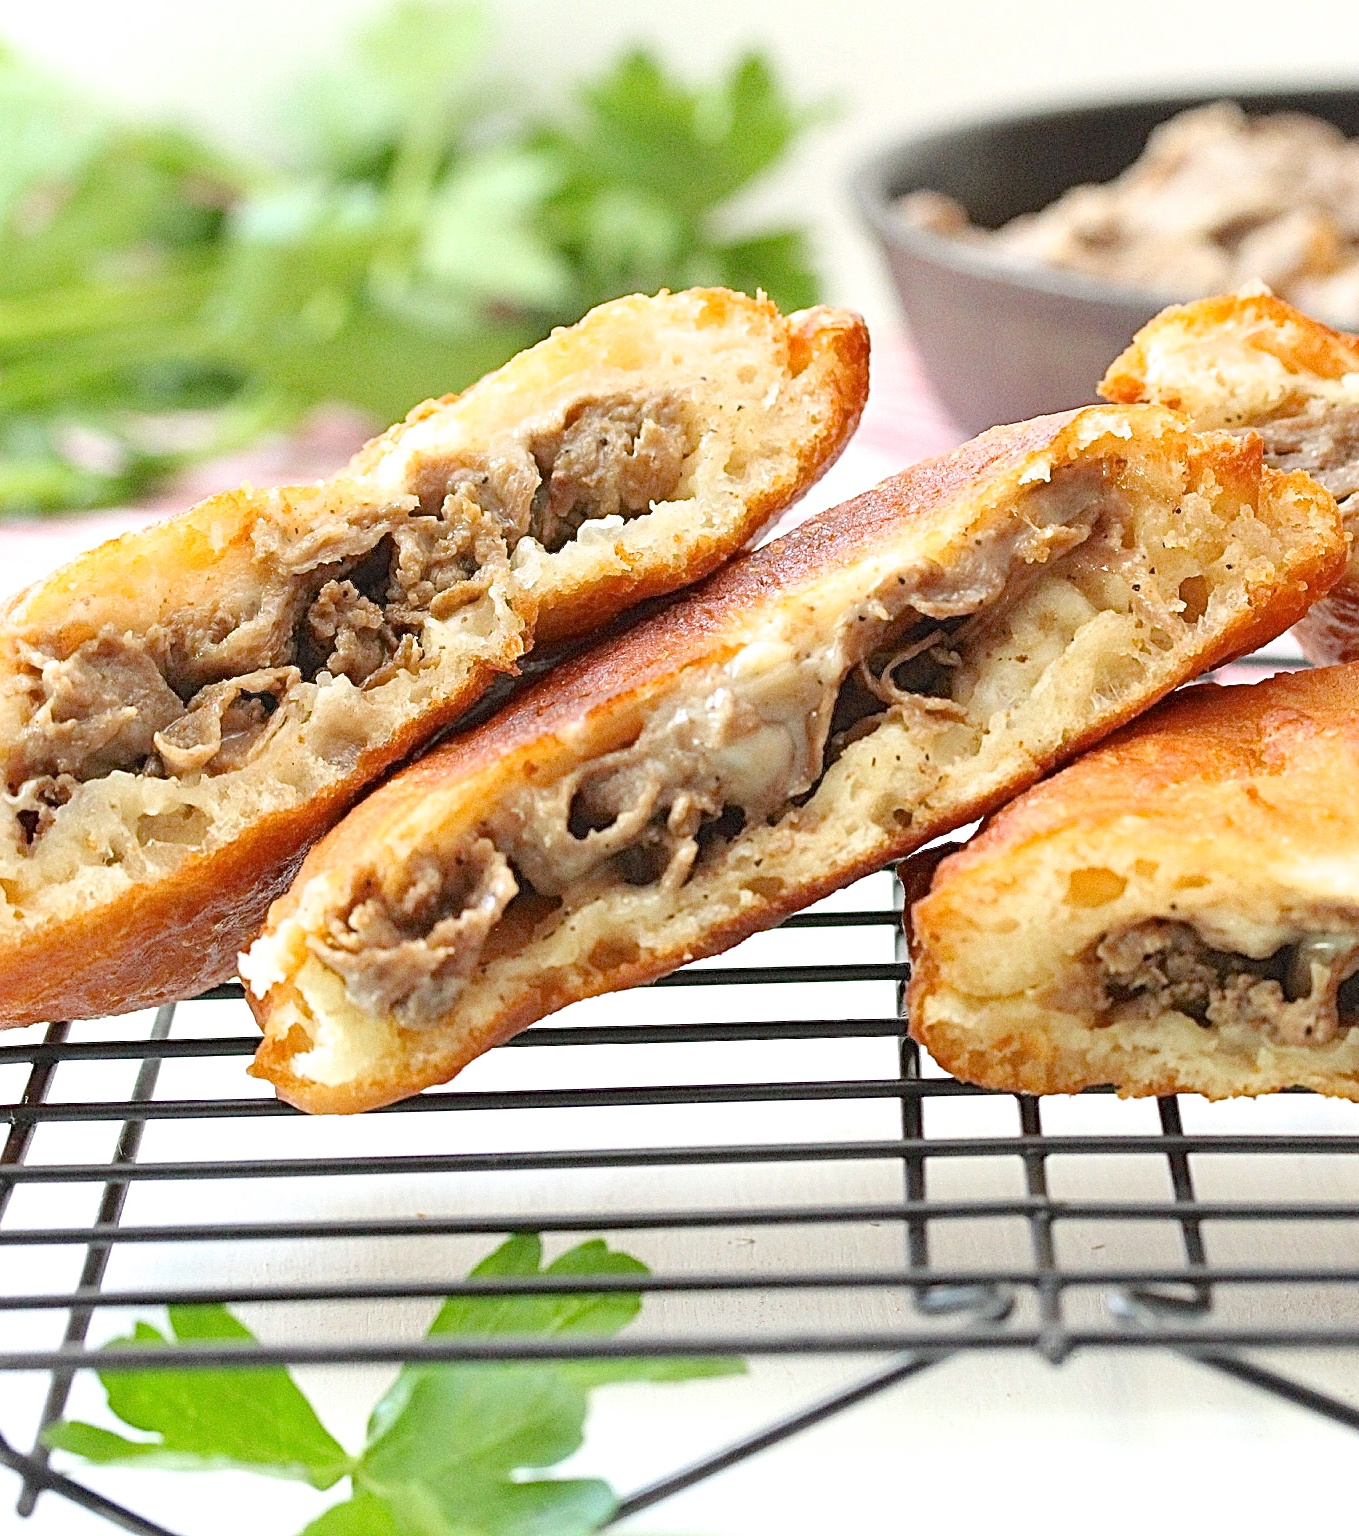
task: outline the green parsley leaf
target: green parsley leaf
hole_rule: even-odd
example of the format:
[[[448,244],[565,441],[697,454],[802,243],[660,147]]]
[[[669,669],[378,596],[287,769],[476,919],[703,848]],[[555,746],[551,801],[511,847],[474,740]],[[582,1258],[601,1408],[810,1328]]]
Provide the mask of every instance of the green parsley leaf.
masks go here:
[[[350,1499],[329,1508],[307,1526],[300,1536],[406,1536],[403,1527],[398,1524],[390,1504],[370,1494],[358,1494]]]
[[[492,1522],[492,1511],[502,1523],[513,1511],[511,1502],[532,1490],[533,1508],[541,1510],[560,1498],[563,1508],[592,1510],[595,1523],[613,1511],[613,1496],[607,1485],[595,1484],[588,1492],[572,1482],[556,1489],[551,1479],[522,1479],[523,1470],[548,1467],[574,1453],[581,1445],[588,1402],[586,1394],[549,1365],[540,1368],[503,1363],[406,1369],[372,1415],[367,1446],[354,1473],[355,1486],[385,1500],[397,1513],[427,1512],[431,1532],[517,1529],[517,1519],[507,1526]]]
[[[397,1531],[418,1531],[423,1536],[467,1536],[481,1532],[521,1536],[571,1536],[597,1529],[617,1505],[609,1485],[593,1480],[524,1479],[524,1470],[547,1468],[574,1453],[582,1444],[589,1388],[551,1361],[542,1365],[486,1364],[405,1367],[371,1416],[367,1446],[354,1473],[355,1487],[378,1497],[395,1514]],[[502,1334],[615,1333],[641,1309],[637,1293],[600,1293],[449,1298],[432,1323],[429,1336]],[[470,1279],[646,1273],[640,1262],[598,1240],[582,1243],[543,1269],[541,1240],[534,1234],[517,1234],[473,1268]]]
[[[428,1330],[431,1337],[451,1333],[473,1334],[616,1333],[636,1317],[642,1304],[638,1292],[515,1295],[495,1297],[458,1296],[447,1300]],[[535,1278],[541,1275],[583,1276],[646,1274],[646,1266],[626,1253],[609,1249],[603,1239],[590,1240],[564,1253],[543,1269],[541,1239],[535,1234],[516,1234],[473,1268],[468,1279]]]
[[[571,298],[572,275],[565,261],[535,227],[539,206],[559,177],[549,156],[500,146],[465,158],[431,193],[417,257],[422,270],[477,304],[497,302],[555,311]]]
[[[303,1480],[322,1489],[349,1475],[352,1495],[313,1520],[302,1536],[588,1536],[612,1516],[618,1503],[609,1484],[596,1479],[531,1476],[570,1457],[583,1443],[591,1389],[616,1382],[675,1381],[742,1371],[740,1360],[686,1358],[407,1365],[373,1409],[362,1455],[350,1458],[323,1426],[287,1371],[277,1368],[101,1372],[111,1411],[129,1427],[158,1437],[139,1441],[95,1425],[65,1421],[48,1429],[46,1443],[100,1465],[143,1465],[185,1470],[235,1468]],[[449,1297],[430,1327],[429,1335],[612,1336],[638,1316],[642,1297],[633,1290]],[[541,1239],[517,1233],[474,1267],[469,1279],[484,1281],[552,1276],[565,1280],[646,1274],[646,1265],[596,1239],[583,1242],[544,1266]],[[202,1339],[253,1342],[253,1335],[222,1307],[170,1308],[173,1339],[144,1323],[112,1345],[160,1348]]]
[[[596,1529],[617,1507],[608,1485],[592,1480],[525,1479],[524,1470],[550,1467],[574,1453],[582,1443],[590,1389],[613,1382],[686,1379],[743,1370],[739,1360],[620,1360],[407,1366],[373,1412],[365,1450],[354,1472],[355,1486],[378,1498],[394,1513],[397,1531],[430,1536],[493,1536],[572,1536]],[[642,1298],[634,1291],[450,1297],[432,1323],[429,1335],[614,1335],[638,1315]],[[469,1279],[645,1275],[647,1266],[598,1239],[584,1242],[543,1266],[540,1238],[518,1233],[476,1266]]]
[[[784,308],[801,307],[815,299],[816,285],[803,248],[791,249],[785,237],[758,237],[726,245],[718,230],[728,222],[730,199],[784,155],[799,133],[825,111],[799,112],[787,99],[769,65],[755,54],[738,61],[721,82],[693,89],[667,74],[654,54],[637,49],[579,92],[576,117],[564,125],[541,126],[536,142],[565,168],[561,187],[544,208],[546,223],[575,264],[585,302],[596,302],[621,290],[629,278],[640,288],[710,283],[764,289]]]
[[[45,1443],[105,1464],[128,1462],[179,1469],[204,1470],[233,1467],[305,1482],[324,1490],[349,1473],[353,1461],[326,1430],[288,1372],[279,1366],[189,1371],[174,1369],[99,1373],[111,1411],[128,1426],[157,1435],[158,1439],[136,1442],[83,1423],[58,1423],[48,1430]],[[112,1340],[110,1347],[168,1348],[174,1342],[225,1340],[253,1343],[255,1337],[222,1306],[170,1308],[173,1341],[146,1323],[137,1323],[133,1336]]]

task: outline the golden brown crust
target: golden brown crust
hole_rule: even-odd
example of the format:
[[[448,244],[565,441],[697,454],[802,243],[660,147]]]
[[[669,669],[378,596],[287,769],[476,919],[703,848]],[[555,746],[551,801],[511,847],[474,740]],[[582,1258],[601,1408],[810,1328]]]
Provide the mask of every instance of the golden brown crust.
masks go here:
[[[1149,400],[1183,412],[1199,427],[1251,427],[1295,414],[1319,403],[1352,406],[1359,401],[1359,339],[1312,319],[1261,287],[1167,308],[1147,324],[1108,369],[1098,389],[1105,399],[1126,403]],[[1305,655],[1318,666],[1359,659],[1359,546],[1352,546],[1350,569],[1340,583],[1299,622],[1294,632]],[[1359,512],[1345,511],[1350,535],[1359,531]]]
[[[1208,425],[1236,425],[1221,418],[1223,390],[1222,364],[1239,361],[1248,367],[1252,354],[1272,358],[1281,366],[1282,390],[1294,389],[1293,402],[1300,403],[1308,397],[1310,380],[1338,381],[1359,369],[1359,339],[1314,320],[1260,286],[1165,308],[1141,329],[1127,349],[1109,366],[1098,388],[1102,397],[1117,404],[1153,400]],[[1278,403],[1286,405],[1288,397],[1281,391]],[[1187,353],[1189,364],[1181,368],[1180,359]]]
[[[1281,673],[1254,685],[1226,688],[1209,682],[1182,689],[1061,771],[1009,803],[965,847],[950,855],[944,875],[951,879],[1055,832],[1081,826],[1098,827],[1132,810],[1171,824],[1185,819],[1175,788],[1236,782],[1268,769],[1277,773],[1288,765],[1270,728],[1280,723],[1280,709],[1307,716],[1319,731],[1347,738],[1359,731],[1359,665]],[[1359,801],[1327,797],[1321,801],[1303,799],[1291,814],[1313,810],[1316,828],[1331,824],[1338,812],[1348,817]],[[1266,829],[1272,814],[1265,804],[1246,799],[1252,832]],[[1259,857],[1269,859],[1268,839]]]
[[[1101,938],[1147,921],[1190,924],[1221,949],[1241,948],[1256,959],[1303,935],[1359,928],[1359,800],[1354,793],[1359,749],[1359,665],[1277,676],[1250,687],[1186,689],[1003,809],[965,849],[943,860],[909,916],[913,970],[909,993],[912,1034],[949,1072],[1007,1092],[1068,1093],[1107,1082],[1132,1095],[1196,1092],[1212,1097],[1262,1093],[1297,1084],[1342,1097],[1359,1098],[1359,1029],[1325,1045],[1301,1045],[1195,1023],[1173,1012],[1139,1020],[1109,1009],[1088,987],[1088,957]]]
[[[92,550],[9,602],[0,618],[0,694],[23,676],[27,646],[64,658],[99,634],[140,634],[181,614],[249,616],[258,609],[262,573],[279,539],[304,539],[320,514],[355,527],[394,503],[413,503],[423,464],[443,465],[451,442],[474,446],[534,412],[549,411],[585,388],[606,395],[622,383],[714,375],[700,428],[745,463],[716,498],[674,502],[628,523],[616,538],[542,559],[536,577],[501,581],[509,628],[441,676],[443,687],[350,755],[345,766],[285,808],[264,807],[216,848],[192,850],[169,874],[135,879],[113,897],[49,915],[10,908],[8,931],[0,934],[0,1020],[9,1025],[122,1011],[189,995],[231,975],[238,950],[292,874],[305,850],[349,808],[364,788],[455,720],[531,646],[597,630],[633,604],[703,577],[754,537],[833,463],[855,428],[867,394],[868,338],[862,319],[845,311],[819,307],[785,319],[767,300],[710,289],[613,301],[520,356],[461,395],[425,403],[358,453],[346,470],[325,484],[260,491],[244,487],[211,498],[175,519]],[[721,396],[728,380],[758,372],[753,388],[773,390],[773,406],[743,407]],[[764,437],[741,422],[765,421]]]
[[[889,777],[838,786],[831,811],[819,796],[766,831],[806,846],[793,878],[781,883],[752,873],[729,908],[715,891],[711,908],[683,921],[662,914],[632,943],[607,941],[602,956],[548,964],[457,1013],[454,1026],[402,1031],[400,1068],[329,1084],[301,1075],[292,1064],[310,1037],[292,1035],[301,997],[288,974],[249,999],[267,1035],[251,1071],[272,1081],[281,1097],[313,1112],[348,1112],[379,1104],[450,1077],[474,1056],[571,1000],[653,979],[697,956],[714,954],[947,830],[995,808],[1048,769],[1131,717],[1184,678],[1253,647],[1291,623],[1341,571],[1345,553],[1332,500],[1305,478],[1262,470],[1258,440],[1217,437],[1188,441],[1176,418],[1153,407],[1103,407],[997,428],[952,454],[925,462],[723,569],[685,597],[615,640],[566,663],[478,729],[445,744],[372,795],[311,852],[290,891],[271,910],[266,937],[297,921],[311,894],[383,848],[387,867],[399,868],[408,851],[444,845],[469,830],[515,786],[553,781],[568,767],[625,744],[691,668],[724,662],[768,627],[771,617],[825,608],[824,627],[894,569],[948,571],[980,530],[1013,522],[1017,496],[1063,464],[1110,455],[1135,457],[1165,437],[1222,491],[1278,508],[1291,497],[1306,513],[1311,531],[1241,609],[1193,642],[1154,682],[1086,710],[1083,718],[941,806],[902,814]],[[706,900],[694,881],[692,902]]]
[[[819,307],[791,316],[786,323],[789,368],[809,394],[825,402],[817,420],[801,439],[782,444],[791,459],[784,473],[747,499],[743,515],[727,539],[702,544],[674,542],[669,552],[657,548],[648,564],[620,563],[604,577],[554,592],[551,604],[541,609],[535,631],[535,644],[545,645],[596,632],[624,610],[692,584],[721,566],[733,552],[755,540],[787,507],[798,501],[837,460],[857,427],[869,388],[869,335],[861,317],[844,310]],[[730,323],[729,306],[732,300],[753,301],[711,289],[710,323]]]

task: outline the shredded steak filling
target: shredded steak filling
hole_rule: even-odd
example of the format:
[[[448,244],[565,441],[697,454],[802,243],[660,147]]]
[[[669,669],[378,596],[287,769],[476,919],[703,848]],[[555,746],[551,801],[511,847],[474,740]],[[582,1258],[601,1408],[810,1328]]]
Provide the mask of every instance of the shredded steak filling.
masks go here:
[[[486,938],[519,888],[506,860],[489,840],[479,839],[452,857],[446,870],[433,857],[418,861],[400,898],[392,902],[372,884],[364,889],[346,919],[331,918],[325,939],[309,938],[311,947],[325,963],[342,976],[356,1004],[382,1015],[392,1012],[404,1023],[416,1024],[450,1009],[476,965]]]
[[[424,463],[411,475],[418,506],[401,503],[371,516],[364,526],[323,526],[287,542],[266,527],[258,531],[255,551],[271,573],[258,611],[248,616],[184,614],[143,634],[105,632],[62,657],[29,650],[33,711],[9,751],[5,786],[24,841],[32,844],[76,785],[120,769],[156,777],[233,771],[257,756],[280,725],[300,685],[344,676],[358,687],[373,687],[421,664],[423,623],[444,620],[483,593],[521,540],[532,536],[551,551],[564,546],[588,519],[637,516],[674,492],[697,438],[681,400],[654,393],[640,399],[578,399],[557,422],[532,428],[494,454],[457,462]]]
[[[1254,429],[1260,433],[1268,462],[1278,469],[1307,471],[1335,496],[1343,512],[1359,512],[1359,405],[1338,405],[1316,399],[1298,414],[1265,422]]]
[[[1092,540],[1101,571],[1124,560],[1116,511],[1100,524],[1109,489],[1102,476],[1081,468],[1034,498],[1034,522],[1024,522],[1020,550],[982,547],[961,563],[946,589],[936,567],[894,580],[848,615],[838,634],[815,651],[797,654],[778,642],[753,642],[726,664],[705,670],[651,716],[633,741],[574,769],[553,783],[521,790],[502,801],[479,828],[473,847],[494,851],[516,888],[576,904],[619,884],[680,890],[709,845],[761,822],[772,822],[811,796],[824,773],[849,744],[893,719],[905,724],[930,751],[960,725],[979,740],[982,720],[1003,703],[992,691],[964,682],[966,649],[987,644],[1014,613],[1014,603],[1045,579],[1049,605],[1077,604],[1072,630],[1097,611],[1066,582],[1049,574],[1045,559]],[[430,988],[409,989],[411,958],[420,943],[396,911],[379,924],[368,915],[375,898],[365,884],[347,918],[332,919],[333,931],[350,934],[339,970],[355,1002],[417,1027],[437,1025],[443,1015]],[[1053,660],[1066,645],[1062,621],[1044,641]],[[395,963],[384,947],[387,932],[400,932]],[[308,939],[315,953],[327,960],[331,947]],[[478,946],[491,929],[477,920]]]
[[[1325,1045],[1359,1020],[1359,989],[1344,985],[1359,969],[1359,935],[1317,933],[1262,960],[1210,947],[1187,922],[1148,920],[1106,937],[1096,946],[1104,1003],[1115,1018],[1153,1018],[1167,1011],[1184,1014],[1207,1028],[1242,1024],[1262,1031],[1279,1045]]]
[[[743,679],[722,668],[698,679],[691,689],[649,720],[633,743],[586,764],[541,790],[526,790],[509,798],[489,820],[490,833],[540,895],[558,896],[592,876],[619,859],[616,872],[633,885],[659,882],[665,890],[682,887],[698,856],[700,831],[733,807],[752,822],[779,814],[793,795],[811,787],[818,777],[838,678],[822,679],[813,663],[776,665]]]
[[[204,688],[195,698],[194,707],[179,716],[166,730],[157,732],[153,739],[166,773],[173,774],[196,772],[211,762],[216,773],[241,767],[258,753],[283,720],[278,704],[301,676],[296,666],[261,670]],[[151,772],[151,758],[143,771]]]
[[[925,650],[941,633],[938,623],[926,620],[921,640],[889,648],[853,665],[842,684],[839,670],[821,676],[813,660],[788,660],[740,677],[730,667],[713,669],[650,720],[632,743],[581,766],[552,784],[511,796],[491,814],[470,855],[487,874],[475,885],[456,873],[440,893],[437,922],[421,937],[436,867],[419,864],[408,892],[392,905],[365,883],[347,917],[332,917],[327,940],[307,939],[314,952],[345,979],[354,1002],[413,1027],[435,1024],[451,1006],[507,901],[522,887],[545,897],[580,896],[615,881],[676,891],[687,881],[707,839],[735,836],[747,823],[774,819],[815,786],[847,734],[831,735],[852,692],[859,733],[906,707],[961,713],[948,699],[902,692],[901,675],[909,668],[919,686],[946,686],[948,668],[930,660]],[[452,893],[464,891],[464,909],[455,916]]]
[[[549,552],[556,552],[574,537],[585,520],[610,516],[632,517],[670,494],[678,482],[684,460],[692,446],[678,401],[651,395],[640,401],[621,399],[579,402],[567,416],[561,430],[541,436],[532,446],[541,477],[533,502],[533,533]]]

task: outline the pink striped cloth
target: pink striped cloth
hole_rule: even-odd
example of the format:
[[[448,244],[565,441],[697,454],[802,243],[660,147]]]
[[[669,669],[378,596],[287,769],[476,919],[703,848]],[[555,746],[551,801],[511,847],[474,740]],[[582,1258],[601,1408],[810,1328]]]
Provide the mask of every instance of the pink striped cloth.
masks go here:
[[[339,468],[367,434],[351,414],[336,411],[315,418],[299,438],[267,443],[250,452],[200,467],[173,492],[150,504],[78,516],[0,523],[0,594],[17,591],[78,554],[124,532],[141,528],[204,496],[248,480],[260,486],[321,477]],[[875,338],[870,398],[859,431],[840,460],[811,494],[786,517],[783,528],[856,494],[916,460],[947,449],[962,439],[927,391],[910,348],[900,336],[888,335]]]

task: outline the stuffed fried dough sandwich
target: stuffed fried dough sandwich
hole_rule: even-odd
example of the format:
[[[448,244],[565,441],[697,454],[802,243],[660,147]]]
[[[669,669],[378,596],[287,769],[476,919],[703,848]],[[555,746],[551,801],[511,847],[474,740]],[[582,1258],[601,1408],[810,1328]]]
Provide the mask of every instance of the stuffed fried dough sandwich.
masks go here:
[[[1190,688],[1005,808],[964,850],[939,864],[929,894],[912,906],[911,1032],[951,1073],[990,1087],[1034,1093],[1064,1093],[1108,1083],[1124,1094],[1253,1095],[1296,1085],[1359,1100],[1359,664],[1275,677],[1251,686]]]
[[[1335,494],[1350,534],[1359,536],[1359,340],[1312,319],[1257,285],[1239,292],[1169,308],[1151,320],[1107,371],[1099,392],[1116,402],[1151,401],[1185,413],[1197,429],[1255,430],[1261,435],[1267,462],[1280,469],[1306,471]],[[1306,656],[1318,664],[1359,659],[1359,538],[1351,544],[1350,563],[1344,578],[1300,621],[1295,634]]]
[[[159,526],[104,545],[17,597],[0,616],[0,715],[5,779],[0,817],[0,1021],[11,1024],[113,1013],[185,996],[226,977],[308,845],[337,820],[367,784],[448,725],[534,644],[585,634],[629,606],[704,576],[749,541],[833,461],[854,429],[867,392],[867,333],[856,315],[821,308],[785,319],[770,303],[717,289],[613,301],[519,356],[460,396],[425,403],[326,483],[222,494]]]
[[[1135,714],[1185,678],[1285,628],[1344,566],[1344,543],[1333,499],[1306,478],[1264,469],[1257,440],[1194,435],[1168,410],[1099,407],[994,430],[944,458],[925,462],[730,565],[670,607],[555,671],[484,725],[446,744],[380,788],[314,849],[240,967],[265,1038],[252,1069],[289,1101],[311,1111],[363,1110],[449,1078],[478,1053],[572,1000],[648,980],[736,941],[1004,800],[1063,757]]]

